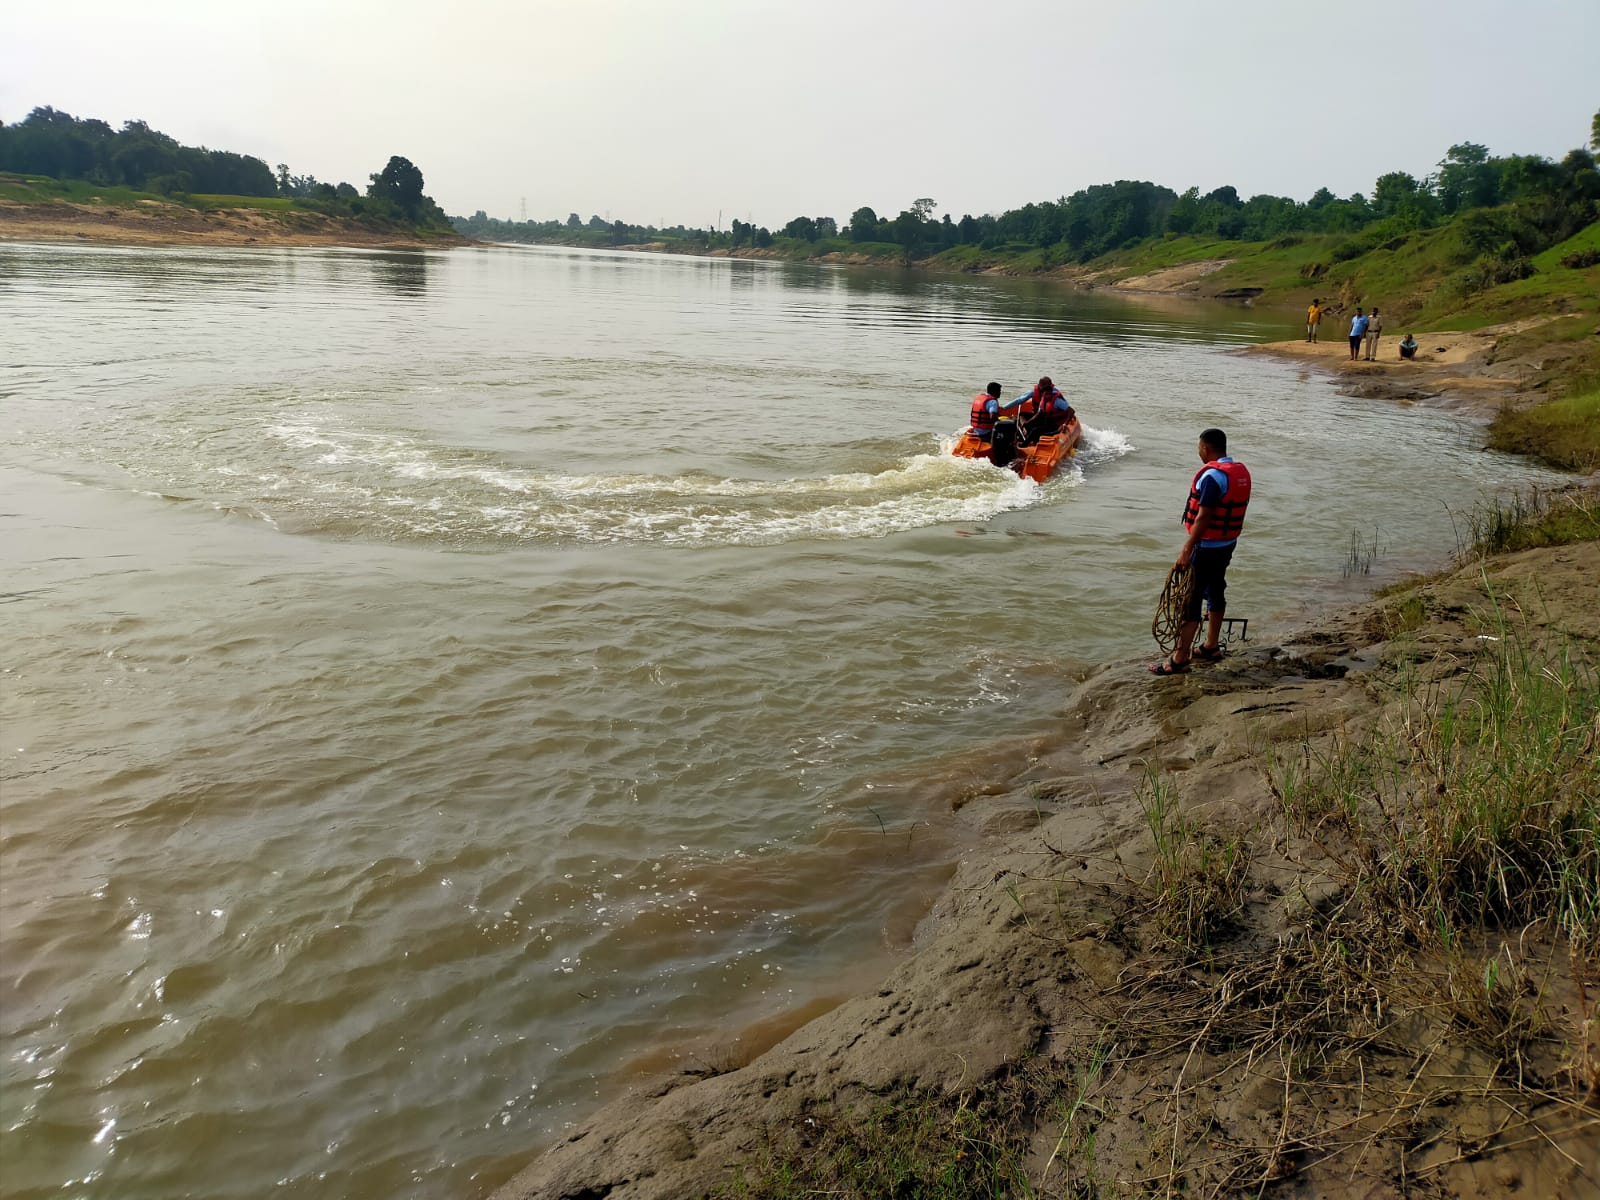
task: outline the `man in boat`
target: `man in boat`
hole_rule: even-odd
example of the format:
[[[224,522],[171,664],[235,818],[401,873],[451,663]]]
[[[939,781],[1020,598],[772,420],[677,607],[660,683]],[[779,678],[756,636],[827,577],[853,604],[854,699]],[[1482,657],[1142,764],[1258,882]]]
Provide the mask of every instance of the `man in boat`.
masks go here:
[[[1040,437],[1056,433],[1062,426],[1070,422],[1074,415],[1073,407],[1053,384],[1050,376],[1043,376],[1030,393],[1026,393],[1007,407],[1018,407],[1020,429],[1023,445],[1035,443]]]
[[[1245,466],[1227,455],[1226,435],[1221,429],[1211,428],[1200,433],[1197,449],[1203,465],[1194,477],[1181,520],[1188,534],[1175,563],[1175,570],[1194,572],[1193,585],[1171,657],[1148,667],[1153,674],[1165,676],[1188,672],[1192,658],[1214,662],[1223,658],[1220,636],[1225,608],[1226,571],[1242,528],[1251,492],[1251,478]],[[1208,611],[1207,637],[1201,646],[1192,647],[1199,628],[1202,599]]]
[[[991,440],[995,423],[1000,410],[999,398],[1002,393],[1001,385],[996,382],[990,382],[985,391],[975,396],[972,402],[970,414],[970,431],[977,440],[986,442]]]

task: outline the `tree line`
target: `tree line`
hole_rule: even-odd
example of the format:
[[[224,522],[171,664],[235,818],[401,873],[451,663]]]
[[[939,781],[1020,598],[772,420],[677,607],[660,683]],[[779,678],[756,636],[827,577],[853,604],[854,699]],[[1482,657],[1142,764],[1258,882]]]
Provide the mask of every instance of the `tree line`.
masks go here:
[[[995,214],[934,217],[935,200],[921,197],[891,219],[866,206],[855,209],[842,227],[831,217],[797,216],[776,232],[734,219],[729,229],[665,228],[570,214],[566,221],[503,221],[479,211],[454,223],[463,234],[488,240],[621,245],[674,240],[705,249],[773,246],[786,238],[789,247],[900,253],[907,262],[965,246],[985,252],[1043,251],[1044,265],[1088,260],[1159,237],[1186,235],[1232,241],[1266,241],[1293,234],[1350,234],[1349,255],[1410,231],[1434,227],[1472,210],[1510,209],[1496,218],[1479,219],[1473,238],[1526,255],[1568,237],[1600,216],[1600,179],[1592,149],[1575,149],[1558,161],[1535,155],[1492,156],[1484,145],[1467,142],[1451,146],[1433,172],[1421,179],[1400,170],[1378,177],[1370,193],[1340,197],[1324,186],[1305,201],[1264,194],[1244,199],[1232,185],[1203,193],[1195,186],[1181,193],[1147,181],[1116,181]],[[1590,148],[1600,150],[1600,117],[1597,113]]]
[[[424,191],[423,173],[407,159],[394,155],[380,172],[371,175],[364,193],[348,182],[332,183],[317,180],[313,175],[296,175],[282,162],[274,170],[258,157],[185,145],[139,120],[126,121],[119,131],[100,119],[83,119],[47,106],[35,108],[22,122],[0,126],[0,171],[65,180],[80,180],[104,187],[121,187],[180,198],[196,195],[292,198],[299,206],[336,215],[400,222],[426,228],[450,229],[450,219]]]

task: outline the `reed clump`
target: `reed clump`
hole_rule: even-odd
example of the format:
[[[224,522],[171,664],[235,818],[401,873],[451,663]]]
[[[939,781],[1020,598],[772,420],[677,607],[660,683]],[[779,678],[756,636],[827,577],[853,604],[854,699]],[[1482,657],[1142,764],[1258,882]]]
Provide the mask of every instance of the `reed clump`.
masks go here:
[[[1540,652],[1527,644],[1509,624],[1502,621],[1464,677],[1429,683],[1411,673],[1402,679],[1391,720],[1356,742],[1275,755],[1268,766],[1268,782],[1290,821],[1322,847],[1341,884],[1366,907],[1381,911],[1412,940],[1431,939],[1442,948],[1468,928],[1545,928],[1568,939],[1575,954],[1600,961],[1600,688],[1595,669],[1565,647]]]
[[[1464,560],[1547,546],[1561,545],[1600,538],[1600,485],[1589,484],[1557,488],[1532,487],[1489,499],[1464,515],[1457,523],[1457,557]]]
[[[1248,840],[1241,834],[1219,834],[1177,805],[1169,779],[1159,773],[1149,772],[1140,788],[1139,799],[1153,843],[1152,865],[1143,885],[1155,925],[1171,943],[1188,949],[1207,946],[1236,927],[1245,909],[1251,855]]]

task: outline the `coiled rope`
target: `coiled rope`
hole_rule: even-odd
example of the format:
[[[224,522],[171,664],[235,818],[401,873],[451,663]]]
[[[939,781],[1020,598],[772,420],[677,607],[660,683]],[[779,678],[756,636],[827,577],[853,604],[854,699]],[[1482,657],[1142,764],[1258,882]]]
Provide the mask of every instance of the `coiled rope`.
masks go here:
[[[1163,654],[1170,655],[1177,649],[1180,627],[1185,619],[1183,615],[1193,595],[1195,573],[1193,569],[1179,569],[1175,566],[1170,569],[1158,603],[1152,625],[1152,633]]]

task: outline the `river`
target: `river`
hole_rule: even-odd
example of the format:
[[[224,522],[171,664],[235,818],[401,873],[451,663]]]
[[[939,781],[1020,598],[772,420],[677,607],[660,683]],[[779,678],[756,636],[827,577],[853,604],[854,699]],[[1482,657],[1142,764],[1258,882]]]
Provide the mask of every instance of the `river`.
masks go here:
[[[0,245],[0,529],[6,638],[0,677],[0,1189],[6,1196],[165,1200],[170,1197],[461,1198],[485,1193],[582,1114],[653,1068],[714,1066],[872,977],[903,949],[969,836],[949,813],[952,794],[982,786],[993,739],[1048,732],[1068,678],[1085,663],[1153,651],[1148,630],[1203,426],[1221,425],[1255,477],[1255,506],[1230,578],[1233,609],[1264,633],[1367,583],[1343,579],[1353,555],[1380,573],[1437,561],[1454,547],[1459,516],[1490,489],[1546,479],[1445,414],[1338,396],[1324,377],[1230,350],[1291,333],[1288,321],[1252,310],[1072,294],[1042,283],[548,248],[397,252]],[[1076,402],[1088,432],[1077,462],[1043,487],[946,453],[973,393],[995,378],[1014,396],[1047,371]]]

